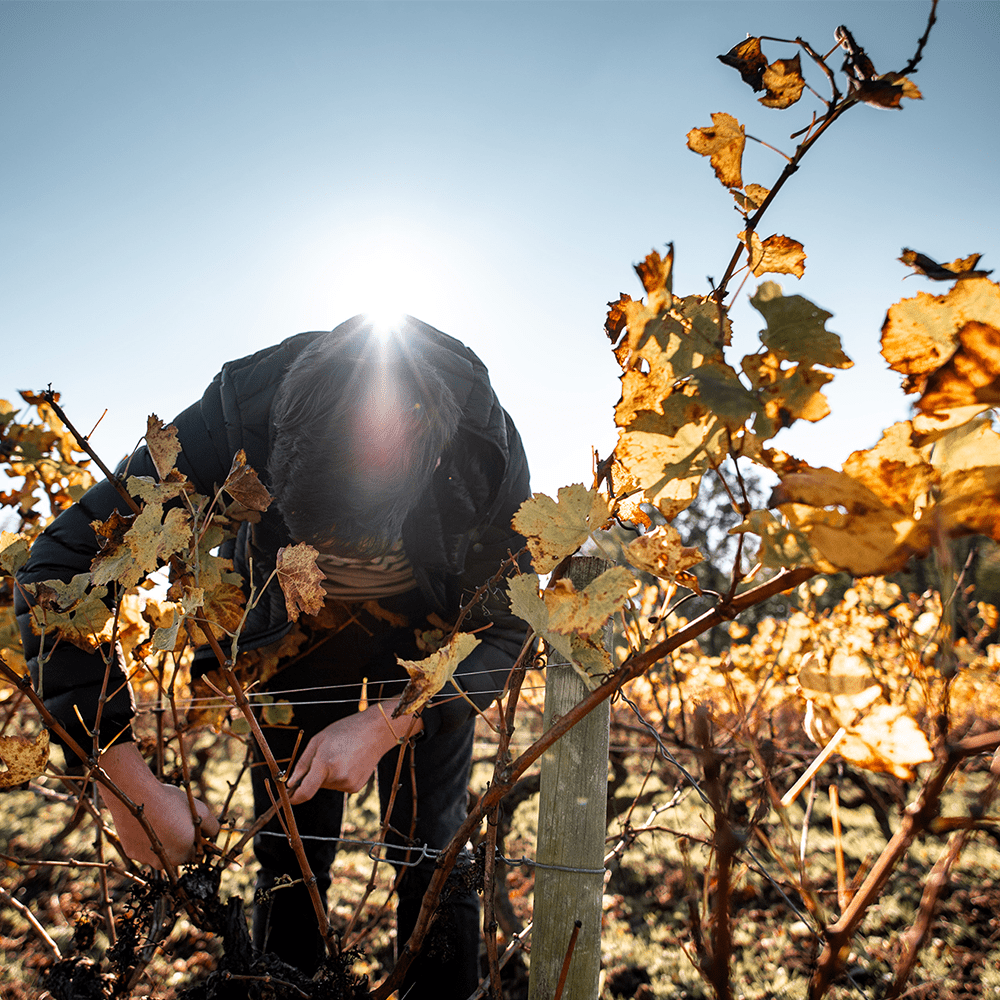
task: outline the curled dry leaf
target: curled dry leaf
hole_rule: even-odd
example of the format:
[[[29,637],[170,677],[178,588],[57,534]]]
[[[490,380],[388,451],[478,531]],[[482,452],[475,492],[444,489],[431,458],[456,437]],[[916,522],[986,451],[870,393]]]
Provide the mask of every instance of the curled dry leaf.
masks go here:
[[[92,563],[92,576],[94,584],[106,584],[116,580],[125,590],[132,587],[174,554],[187,550],[192,538],[190,518],[186,511],[176,507],[168,510],[165,516],[162,504],[147,503],[139,514],[132,517],[121,517],[116,510],[105,523],[95,522],[91,526],[106,542]]]
[[[801,72],[800,56],[798,52],[792,59],[778,59],[767,66],[762,75],[762,83],[767,92],[765,96],[758,99],[761,104],[767,107],[782,109],[789,107],[800,99],[806,84]]]
[[[558,489],[558,501],[538,492],[523,503],[512,520],[513,527],[526,538],[535,571],[542,574],[552,571],[560,561],[577,550],[593,530],[600,528],[609,520],[610,512],[607,500],[595,489],[588,489],[580,483]]]
[[[414,661],[399,659],[399,664],[405,668],[410,678],[393,713],[393,719],[405,714],[415,714],[425,707],[436,694],[452,679],[457,667],[479,644],[480,640],[468,633],[456,633],[447,644],[422,660]]]
[[[925,254],[908,248],[903,248],[899,261],[912,268],[916,273],[934,280],[953,280],[966,277],[985,277],[993,272],[990,270],[975,270],[982,255],[978,253],[948,263],[940,264]]]
[[[316,560],[319,554],[315,548],[303,542],[277,550],[277,574],[279,583],[285,598],[288,614],[292,621],[297,621],[301,612],[312,615],[320,613],[326,597],[323,586],[324,574],[316,565]]]
[[[260,481],[255,470],[246,464],[246,455],[244,450],[240,449],[235,456],[229,473],[223,487],[241,506],[254,511],[266,511],[273,499],[267,490]]]
[[[889,73],[872,79],[863,81],[851,90],[851,95],[870,106],[882,109],[900,109],[902,99],[921,99],[922,95],[918,87],[906,77],[895,73]]]
[[[6,766],[6,770],[0,771],[0,788],[11,788],[33,779],[43,773],[48,762],[49,750],[49,735],[47,730],[42,729],[33,741],[25,736],[0,736],[0,758]]]
[[[177,428],[172,425],[164,426],[162,421],[153,413],[148,418],[145,438],[150,455],[160,479],[164,481],[175,465],[177,457],[181,451],[181,447],[177,439]]]
[[[763,78],[765,72],[768,67],[767,61],[761,50],[760,37],[748,37],[724,54],[717,57],[723,64],[736,68],[743,79],[755,92],[764,89]]]
[[[662,256],[655,250],[651,251],[642,262],[633,266],[648,296],[662,293],[668,297],[672,294],[672,271],[674,256],[674,248],[672,242],[668,247],[667,254]]]
[[[708,156],[718,178],[723,185],[730,188],[742,188],[741,162],[746,140],[744,127],[732,116],[726,113],[712,113],[713,126],[693,129],[687,134],[687,146],[699,155]]]

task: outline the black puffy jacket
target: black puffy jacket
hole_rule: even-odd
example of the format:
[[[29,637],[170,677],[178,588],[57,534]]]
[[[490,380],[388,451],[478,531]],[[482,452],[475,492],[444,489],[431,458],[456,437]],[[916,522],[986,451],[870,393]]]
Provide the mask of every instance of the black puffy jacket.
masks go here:
[[[404,523],[403,544],[419,587],[431,607],[447,620],[480,585],[494,574],[507,554],[523,547],[523,539],[511,528],[511,517],[530,494],[527,462],[519,435],[491,389],[486,366],[462,343],[412,318],[405,319],[404,335],[418,338],[462,406],[463,414],[457,435],[444,454],[430,485]],[[176,464],[202,494],[212,494],[224,481],[239,448],[266,485],[272,433],[271,408],[283,375],[303,350],[328,331],[302,333],[252,355],[226,364],[199,400],[174,419],[182,451]],[[85,749],[93,744],[76,714],[92,727],[106,669],[101,656],[62,642],[39,672],[39,638],[31,632],[27,605],[18,595],[16,609],[32,678],[51,712]],[[34,543],[29,561],[17,575],[22,584],[56,578],[64,580],[89,570],[99,544],[90,522],[106,520],[115,509],[126,515],[129,509],[110,482],[104,480],[56,519]],[[490,625],[478,634],[481,643],[459,666],[455,677],[474,702],[485,708],[501,690],[527,630],[494,590],[463,624],[466,631]],[[278,549],[293,542],[275,504],[253,525],[243,523],[233,549],[234,566],[248,584],[252,574],[257,592],[274,569]],[[240,640],[241,649],[252,649],[277,640],[291,628],[282,592],[273,580],[249,615]],[[118,667],[107,690],[117,692],[106,702],[101,718],[102,746],[120,732],[131,738],[132,699]],[[454,699],[423,712],[426,735],[461,724],[472,711],[462,699]],[[128,475],[156,477],[152,461],[144,445],[128,461]],[[365,321],[355,316],[332,333],[346,332]]]

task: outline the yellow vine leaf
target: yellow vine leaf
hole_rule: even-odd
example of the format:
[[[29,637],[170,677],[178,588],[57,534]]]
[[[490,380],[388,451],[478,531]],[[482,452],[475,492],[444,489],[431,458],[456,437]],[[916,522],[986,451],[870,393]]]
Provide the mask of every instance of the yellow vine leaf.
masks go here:
[[[544,592],[543,599],[548,611],[548,631],[569,635],[578,633],[589,636],[600,630],[610,617],[620,610],[635,582],[633,574],[623,567],[615,567],[602,573],[581,591],[577,591],[569,578],[562,578]]]
[[[603,526],[610,517],[608,502],[596,489],[589,489],[580,483],[559,488],[556,501],[538,492],[523,503],[512,520],[513,527],[525,537],[531,554],[533,567],[540,574],[549,573],[564,558],[575,552],[583,543],[592,531]]]
[[[0,534],[0,566],[6,574],[14,575],[27,562],[30,548],[30,540],[27,535],[3,530]]]
[[[736,190],[730,190],[739,209],[745,214],[750,214],[761,207],[769,194],[771,190],[758,184],[751,183],[746,185],[742,191]]]
[[[410,678],[393,713],[394,718],[407,714],[417,714],[451,680],[457,667],[479,644],[480,640],[468,633],[456,633],[446,645],[423,659],[414,661],[399,659],[399,664],[405,668]]]
[[[94,651],[104,642],[110,641],[113,617],[112,612],[104,602],[107,592],[107,587],[92,587],[90,574],[78,574],[68,582],[53,580],[25,585],[25,589],[34,597],[31,612],[31,626],[36,635],[54,631],[71,643],[87,651]]]
[[[191,543],[192,536],[189,514],[178,507],[168,510],[164,517],[162,504],[149,503],[133,518],[122,517],[116,512],[105,522],[93,522],[94,529],[105,541],[104,547],[92,562],[92,579],[95,584],[106,584],[116,580],[124,589],[131,588],[174,554],[185,551]]]
[[[904,299],[890,307],[882,328],[881,353],[892,369],[908,377],[904,383],[904,391],[911,393],[923,390],[926,377],[944,365],[958,349],[960,332],[970,321],[1000,329],[1000,286],[986,278],[970,278],[959,282],[945,295],[932,295],[922,292],[911,298]]]
[[[831,368],[844,369],[852,367],[854,363],[844,354],[839,336],[824,326],[833,315],[800,295],[784,296],[780,284],[767,280],[760,285],[750,302],[765,319],[767,327],[760,335],[761,343],[783,360],[799,361]]]
[[[532,630],[569,663],[591,688],[595,687],[601,678],[612,669],[611,659],[603,645],[603,634],[599,631],[591,635],[579,633],[567,634],[552,629],[550,622],[550,605],[539,593],[539,577],[534,574],[522,574],[508,581],[511,612],[528,623]]]
[[[687,146],[699,155],[708,156],[718,178],[723,185],[730,188],[741,188],[743,184],[741,173],[741,162],[745,144],[745,131],[736,118],[726,113],[712,113],[713,126],[693,129],[687,134]]]
[[[47,730],[42,729],[34,740],[21,736],[0,736],[0,758],[6,766],[6,770],[0,771],[0,788],[10,788],[31,780],[43,773],[47,764],[49,755],[49,735]]]
[[[164,426],[162,421],[154,413],[148,417],[147,424],[146,438],[147,446],[160,480],[166,480],[169,473],[174,467],[181,448],[177,438],[177,429],[172,425]]]
[[[323,587],[324,573],[316,566],[316,560],[319,554],[315,548],[304,542],[278,549],[277,558],[277,572],[278,580],[285,598],[288,614],[292,621],[297,621],[300,613],[317,614],[322,609],[326,595]]]
[[[984,419],[954,429],[931,445],[916,448],[912,443],[912,424],[902,421],[887,429],[874,449],[852,453],[840,472],[826,468],[814,469],[803,465],[782,476],[769,504],[780,507],[789,524],[802,534],[817,557],[816,564],[825,571],[846,570],[857,576],[884,575],[901,569],[912,555],[924,556],[940,535],[951,537],[979,532],[1000,541],[1000,437]]]
[[[670,524],[662,525],[632,541],[625,549],[627,559],[636,568],[668,581],[678,581],[687,587],[694,578],[686,571],[704,559],[701,553],[696,547],[685,546],[678,531]]]

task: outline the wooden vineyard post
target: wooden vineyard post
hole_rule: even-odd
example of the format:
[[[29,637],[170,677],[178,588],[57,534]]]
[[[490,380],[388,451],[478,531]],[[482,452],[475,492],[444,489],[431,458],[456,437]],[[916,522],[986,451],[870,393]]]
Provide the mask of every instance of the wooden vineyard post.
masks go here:
[[[553,1000],[577,921],[580,922],[561,995],[566,1000],[597,1000],[601,957],[601,925],[604,870],[610,706],[607,698],[551,747],[541,759],[537,857],[529,987],[529,1000]],[[559,654],[551,653],[546,672],[544,723],[546,728],[588,694],[587,685],[570,663],[556,661]],[[592,557],[575,557],[567,576],[580,591],[611,564]],[[578,871],[542,867],[548,864]]]

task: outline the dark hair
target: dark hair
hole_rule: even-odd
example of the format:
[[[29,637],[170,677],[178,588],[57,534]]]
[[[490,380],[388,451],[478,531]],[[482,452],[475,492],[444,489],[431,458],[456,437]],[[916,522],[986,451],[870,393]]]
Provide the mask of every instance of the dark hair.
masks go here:
[[[410,322],[389,336],[379,336],[370,322],[349,323],[317,339],[289,368],[277,393],[272,414],[274,433],[268,469],[271,490],[293,538],[330,548],[344,556],[373,557],[384,553],[400,536],[404,520],[428,486],[439,459],[458,428],[462,409],[433,363],[434,343]]]

